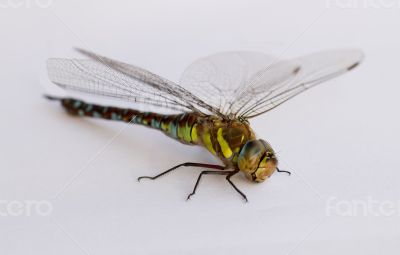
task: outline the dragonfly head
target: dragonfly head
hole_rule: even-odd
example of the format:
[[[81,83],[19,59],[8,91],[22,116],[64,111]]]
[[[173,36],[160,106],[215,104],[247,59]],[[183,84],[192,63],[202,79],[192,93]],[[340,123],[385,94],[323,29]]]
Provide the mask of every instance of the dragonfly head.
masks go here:
[[[278,163],[278,161],[272,148],[266,141],[261,139],[257,140],[252,140],[247,142],[242,148],[239,154],[238,159],[238,166],[240,170],[244,173],[249,180],[256,182],[262,182],[269,178],[275,171]]]

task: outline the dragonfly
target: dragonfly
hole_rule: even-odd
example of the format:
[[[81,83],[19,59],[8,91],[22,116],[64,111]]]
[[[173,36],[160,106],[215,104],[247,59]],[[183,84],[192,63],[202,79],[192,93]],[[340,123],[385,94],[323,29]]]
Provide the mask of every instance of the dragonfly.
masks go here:
[[[222,163],[217,164],[186,162],[175,166],[154,176],[141,176],[137,180],[147,179],[154,180],[181,167],[191,167],[202,168],[192,191],[186,198],[189,199],[195,194],[203,175],[215,175],[224,176],[227,182],[248,202],[246,195],[232,182],[231,177],[241,172],[252,183],[260,183],[269,179],[274,172],[289,172],[278,168],[278,157],[269,143],[262,139],[257,138],[248,120],[268,112],[307,90],[353,69],[360,64],[363,58],[363,52],[357,49],[336,49],[321,51],[288,60],[282,60],[274,56],[252,51],[236,51],[222,52],[198,59],[187,67],[178,83],[169,80],[137,66],[118,61],[83,49],[75,49],[84,56],[78,59],[54,58],[46,60],[49,79],[55,84],[69,92],[76,92],[128,102],[129,108],[110,106],[93,103],[72,96],[60,97],[46,95],[48,99],[60,101],[68,113],[77,116],[91,117],[142,125],[155,129],[184,144],[202,146]]]

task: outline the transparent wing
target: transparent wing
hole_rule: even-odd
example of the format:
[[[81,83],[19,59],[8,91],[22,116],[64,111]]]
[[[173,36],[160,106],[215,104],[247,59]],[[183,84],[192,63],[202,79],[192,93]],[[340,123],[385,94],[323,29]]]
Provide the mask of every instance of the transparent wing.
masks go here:
[[[215,108],[221,113],[226,116],[230,116],[236,109],[233,107],[240,105],[238,96],[251,81],[254,76],[262,71],[267,67],[273,64],[275,58],[258,52],[234,51],[232,52],[223,52],[208,56],[200,59],[191,64],[184,72],[181,78],[180,84],[200,98],[203,101]],[[270,81],[283,81],[289,79],[298,67],[292,63],[286,62],[282,62],[278,65],[274,65],[269,72],[269,77]]]
[[[336,50],[324,51],[297,58],[290,61],[282,62],[268,66],[253,76],[248,83],[241,88],[235,96],[231,110],[231,114],[235,116],[248,119],[259,115],[269,111],[297,95],[316,85],[345,73],[357,66],[363,60],[363,54],[361,51],[352,49]]]
[[[354,68],[362,59],[362,52],[355,50],[336,50],[316,53],[289,61],[281,61],[276,63],[276,58],[255,52],[223,52],[196,61],[185,70],[181,80],[181,86],[138,67],[119,62],[84,50],[78,50],[91,60],[67,59],[49,59],[48,64],[49,77],[53,82],[66,89],[121,99],[128,101],[150,105],[181,111],[196,111],[214,114],[224,118],[252,118],[270,110],[302,92],[326,80],[333,78]]]
[[[67,90],[77,91],[94,95],[100,95],[108,97],[116,98],[135,103],[151,105],[179,111],[193,111],[211,113],[221,115],[218,111],[204,102],[182,87],[174,83],[141,68],[120,62],[83,50],[77,49],[83,54],[91,58],[87,60],[77,59],[49,59],[47,63],[48,72],[50,80],[61,87]]]

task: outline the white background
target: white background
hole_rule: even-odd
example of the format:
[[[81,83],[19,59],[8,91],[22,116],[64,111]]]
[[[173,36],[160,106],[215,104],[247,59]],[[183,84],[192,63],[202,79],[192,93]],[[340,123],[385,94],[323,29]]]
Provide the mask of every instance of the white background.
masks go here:
[[[328,254],[398,254],[400,231],[399,113],[400,1],[367,0],[329,1],[161,1],[77,1],[14,1],[0,0],[0,82],[2,89],[0,96],[1,125],[0,140],[0,210],[4,215],[0,217],[0,245],[2,254]],[[288,58],[327,48],[354,47],[364,50],[366,59],[360,67],[348,74],[301,95],[270,113],[252,120],[252,126],[259,136],[270,142],[278,152],[281,168],[291,170],[294,175],[277,174],[267,183],[255,185],[238,176],[233,179],[250,199],[246,205],[222,177],[206,176],[192,201],[186,202],[185,198],[191,191],[199,170],[188,168],[179,170],[155,182],[136,182],[137,176],[155,174],[181,162],[218,162],[202,149],[182,145],[153,130],[119,123],[69,117],[58,105],[42,99],[49,82],[42,79],[46,57],[76,57],[71,46],[79,46],[117,59],[136,64],[175,81],[187,65],[195,59],[218,51],[235,50],[256,50]],[[27,215],[26,208],[18,209],[23,215],[13,216],[18,208],[6,207],[13,200],[25,204],[27,200],[48,200],[54,208],[49,216]]]

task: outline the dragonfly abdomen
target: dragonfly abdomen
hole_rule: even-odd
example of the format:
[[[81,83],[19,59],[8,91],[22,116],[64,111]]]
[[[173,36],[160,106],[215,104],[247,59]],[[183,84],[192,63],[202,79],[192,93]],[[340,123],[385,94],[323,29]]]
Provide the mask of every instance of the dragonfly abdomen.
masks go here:
[[[110,107],[99,105],[87,103],[83,101],[77,99],[69,98],[60,99],[62,106],[66,109],[69,114],[85,117],[90,117],[106,119],[111,120],[118,120],[126,122],[133,122],[137,115],[141,113],[141,112],[134,110],[130,109],[126,109],[115,107]]]
[[[88,103],[78,99],[66,98],[61,99],[48,97],[50,99],[59,100],[64,108],[71,114],[86,117],[103,118],[101,119],[113,120],[142,125],[161,131],[170,137],[185,144],[194,144],[203,146],[214,155],[221,159],[227,165],[236,164],[237,156],[243,145],[248,141],[255,138],[254,134],[248,124],[236,120],[230,121],[225,121],[214,116],[201,115],[193,112],[171,115],[166,115],[150,112],[143,112],[132,109],[128,109],[116,107],[111,107]]]
[[[70,98],[59,99],[63,107],[71,114],[86,117],[90,117],[121,121],[129,123],[138,124],[160,130],[170,137],[187,144],[197,143],[197,133],[193,133],[192,129],[198,121],[199,115],[194,113],[187,113],[172,115],[166,115],[149,112],[143,112],[132,109],[128,109],[115,107],[111,107],[87,103],[81,100]],[[58,99],[56,98],[49,98],[50,99]]]

